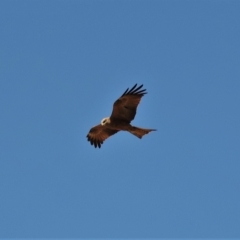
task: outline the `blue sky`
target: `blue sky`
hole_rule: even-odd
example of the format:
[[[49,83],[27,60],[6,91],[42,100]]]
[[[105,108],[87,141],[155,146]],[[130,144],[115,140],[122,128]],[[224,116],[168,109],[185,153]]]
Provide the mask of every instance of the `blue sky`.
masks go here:
[[[0,106],[0,237],[31,238],[94,238],[214,238],[240,238],[240,146],[240,93],[240,1],[55,1],[0,1]],[[100,149],[96,149],[87,142],[86,136],[90,128],[100,123],[101,119],[111,115],[113,102],[128,88],[136,83],[143,84],[148,93],[142,100],[133,124],[140,127],[156,128],[157,132],[150,133],[140,140],[127,132],[120,132],[106,141]]]

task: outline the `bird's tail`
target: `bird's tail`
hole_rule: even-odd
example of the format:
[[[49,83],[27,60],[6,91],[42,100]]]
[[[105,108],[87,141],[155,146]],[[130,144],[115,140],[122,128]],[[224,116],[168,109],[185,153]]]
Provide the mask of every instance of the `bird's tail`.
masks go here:
[[[156,129],[148,129],[142,128],[131,126],[131,127],[128,131],[137,137],[141,139],[143,135],[144,136],[146,134],[147,134],[152,131],[156,131]]]

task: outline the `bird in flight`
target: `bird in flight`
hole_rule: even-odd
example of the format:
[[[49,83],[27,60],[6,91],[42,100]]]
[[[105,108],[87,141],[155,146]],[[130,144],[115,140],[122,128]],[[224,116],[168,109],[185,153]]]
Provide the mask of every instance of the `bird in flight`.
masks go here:
[[[148,129],[136,127],[130,124],[134,118],[136,114],[137,107],[140,102],[141,98],[147,93],[145,89],[141,89],[143,85],[138,86],[135,84],[130,90],[128,89],[123,93],[121,97],[114,102],[113,106],[113,110],[111,116],[103,119],[100,124],[91,128],[87,136],[88,141],[97,148],[101,148],[101,145],[106,139],[120,131],[127,131],[131,133],[137,137],[141,139],[145,135],[152,131],[156,131],[156,129]]]

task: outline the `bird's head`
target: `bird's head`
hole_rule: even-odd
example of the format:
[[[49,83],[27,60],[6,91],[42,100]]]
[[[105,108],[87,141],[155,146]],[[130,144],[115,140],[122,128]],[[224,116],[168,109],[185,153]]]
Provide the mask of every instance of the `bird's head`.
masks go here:
[[[110,123],[110,118],[108,117],[104,118],[101,120],[101,125],[103,126]]]

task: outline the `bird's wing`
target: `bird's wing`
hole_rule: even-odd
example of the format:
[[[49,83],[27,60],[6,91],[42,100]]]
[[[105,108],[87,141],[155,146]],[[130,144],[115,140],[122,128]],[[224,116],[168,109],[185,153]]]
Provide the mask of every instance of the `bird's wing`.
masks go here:
[[[99,124],[100,125],[95,126],[92,128],[90,130],[87,136],[88,141],[90,141],[91,145],[94,145],[96,149],[98,147],[100,148],[103,143],[104,139],[105,140],[112,135],[118,132],[118,130],[113,130]]]
[[[136,84],[130,89],[131,90],[127,89],[118,100],[116,100],[113,106],[113,110],[110,118],[113,119],[120,119],[129,122],[131,122],[134,118],[136,114],[137,107],[140,102],[141,98],[147,93],[145,88],[141,90],[141,89],[143,85],[141,85],[137,87],[137,84]]]

